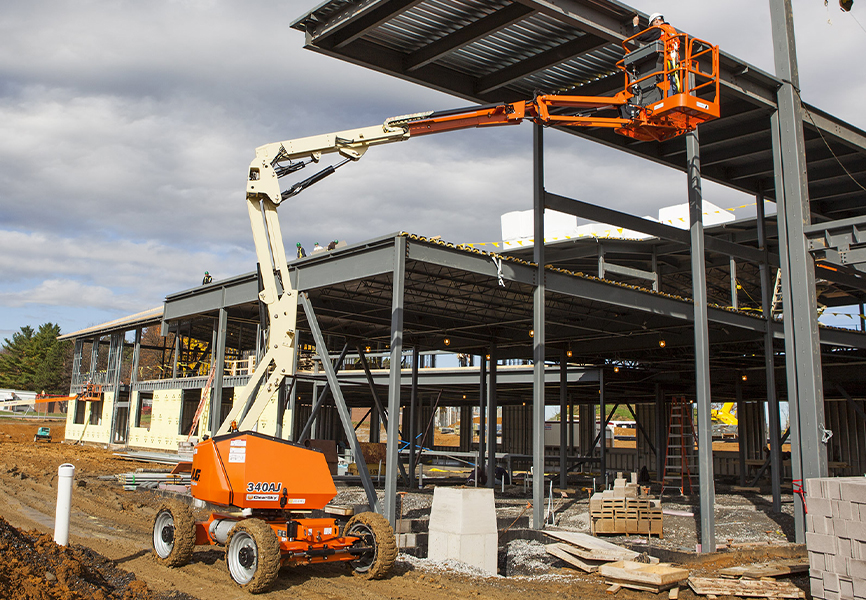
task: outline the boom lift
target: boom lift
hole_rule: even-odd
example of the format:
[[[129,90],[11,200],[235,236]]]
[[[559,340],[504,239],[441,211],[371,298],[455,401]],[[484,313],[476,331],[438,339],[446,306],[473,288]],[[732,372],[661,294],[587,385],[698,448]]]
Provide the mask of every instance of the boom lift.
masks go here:
[[[719,117],[719,48],[681,33],[631,52],[635,36],[624,41],[625,58],[617,65],[626,78],[623,90],[611,97],[541,94],[529,100],[391,118],[376,126],[267,144],[258,148],[249,169],[246,196],[258,262],[262,266],[262,290],[258,297],[268,310],[267,351],[215,436],[199,443],[194,450],[191,481],[192,497],[242,513],[213,514],[207,521],[196,522],[188,506],[171,501],[159,509],[153,524],[153,547],[158,561],[174,567],[189,562],[195,544],[226,545],[226,563],[234,582],[251,592],[264,591],[272,584],[281,565],[339,561],[348,561],[358,575],[369,578],[385,576],[397,555],[392,526],[377,512],[357,514],[345,526],[333,519],[305,519],[303,512],[323,508],[337,493],[322,454],[293,443],[255,432],[259,416],[287,378],[294,378],[298,292],[292,289],[276,207],[348,163],[358,161],[373,146],[408,140],[413,137],[468,128],[514,125],[526,119],[545,126],[608,128],[636,140],[663,141],[695,129],[700,123]],[[282,191],[279,179],[320,160],[327,154],[338,154],[341,160]],[[367,490],[372,510],[378,511],[375,489]],[[330,360],[325,349],[317,348],[322,361]],[[347,435],[357,443],[349,423]],[[365,468],[362,458],[356,454],[360,470]]]

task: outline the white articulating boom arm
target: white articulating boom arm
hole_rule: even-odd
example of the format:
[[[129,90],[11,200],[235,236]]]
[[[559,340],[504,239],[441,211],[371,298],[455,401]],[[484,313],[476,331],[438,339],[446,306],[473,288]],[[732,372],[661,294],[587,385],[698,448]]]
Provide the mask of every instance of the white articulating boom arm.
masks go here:
[[[625,74],[625,88],[613,97],[598,97],[559,95],[539,95],[531,100],[474,107],[435,113],[421,113],[388,119],[381,125],[273,143],[259,147],[249,169],[246,195],[258,262],[261,266],[263,288],[258,297],[267,306],[269,322],[267,352],[217,433],[226,434],[234,424],[242,431],[254,429],[260,415],[285,378],[294,375],[297,349],[295,335],[298,297],[291,284],[276,208],[284,201],[335,172],[337,168],[360,159],[371,146],[407,140],[411,137],[468,128],[519,124],[524,118],[543,125],[609,128],[622,135],[645,141],[662,141],[696,129],[699,124],[719,117],[719,48],[681,33],[657,44],[659,49],[645,48],[640,53],[656,51],[666,56],[679,55],[679,62],[666,61],[661,71],[638,73],[627,57],[617,65]],[[319,161],[326,154],[338,154],[343,160],[282,191],[279,182],[280,178]],[[623,48],[629,53],[634,36],[623,42]],[[275,271],[280,276],[282,293],[278,292]],[[657,93],[651,98],[643,95],[648,89]]]

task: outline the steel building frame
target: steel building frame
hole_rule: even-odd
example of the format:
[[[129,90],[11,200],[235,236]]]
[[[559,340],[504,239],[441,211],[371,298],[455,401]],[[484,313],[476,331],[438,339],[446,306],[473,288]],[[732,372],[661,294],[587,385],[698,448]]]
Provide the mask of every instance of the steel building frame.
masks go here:
[[[770,0],[778,79],[726,54],[722,60],[723,118],[701,126],[701,145],[696,134],[662,143],[635,142],[602,130],[578,130],[570,132],[689,172],[693,297],[695,301],[695,342],[699,430],[705,440],[709,427],[709,370],[703,310],[705,297],[703,232],[700,220],[700,177],[777,201],[783,218],[779,223],[786,312],[788,383],[794,406],[796,480],[826,474],[826,454],[816,430],[798,427],[801,411],[818,428],[824,427],[820,356],[817,327],[814,258],[822,260],[828,279],[851,285],[862,295],[863,285],[857,228],[866,222],[864,187],[857,180],[866,174],[866,134],[801,102],[796,93],[797,79],[790,0]],[[297,19],[292,26],[306,34],[306,48],[478,102],[509,101],[531,96],[535,90],[573,89],[581,95],[610,94],[621,86],[622,77],[614,67],[623,54],[619,45],[630,33],[633,8],[611,0],[409,0],[375,0],[364,2],[329,0]],[[534,251],[539,273],[535,302],[535,362],[544,355],[544,250],[538,246]],[[543,226],[538,215],[545,209],[541,135],[535,133],[535,239],[543,239]],[[712,515],[712,480],[710,450],[700,450],[702,507]],[[712,523],[701,532],[705,549],[713,550]],[[778,479],[778,444],[772,443],[774,480]],[[854,235],[840,240],[830,230],[854,228]],[[802,507],[797,508],[797,536],[802,541],[803,522]],[[728,259],[744,255],[731,247]],[[774,482],[774,505],[778,506],[778,487]],[[813,220],[822,221],[817,227],[804,229]],[[755,250],[766,255],[768,249],[763,245]],[[767,260],[755,259],[766,270]],[[811,235],[808,250],[804,235]],[[536,489],[536,506],[541,497]]]

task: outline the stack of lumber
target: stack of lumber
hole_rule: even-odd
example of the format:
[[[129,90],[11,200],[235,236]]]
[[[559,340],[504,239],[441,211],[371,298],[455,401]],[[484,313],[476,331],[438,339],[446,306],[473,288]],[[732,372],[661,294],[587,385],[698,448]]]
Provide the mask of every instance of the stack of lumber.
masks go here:
[[[688,581],[689,586],[696,595],[708,596],[711,600],[723,596],[735,596],[755,598],[774,598],[778,599],[785,598],[805,598],[805,593],[792,583],[769,580],[734,579],[712,578],[690,577]]]
[[[810,564],[811,594],[815,599],[840,600],[866,599],[866,477],[837,477],[833,478],[815,478],[806,480],[806,542]]]
[[[599,572],[611,586],[608,591],[615,594],[621,587],[657,593],[678,587],[679,583],[688,579],[690,573],[686,569],[674,567],[666,563],[648,564],[631,561],[621,561],[600,566]],[[677,593],[673,593],[670,597],[675,597]]]
[[[599,567],[608,563],[620,561],[630,561],[640,557],[639,553],[599,539],[585,533],[545,530],[546,534],[561,541],[556,543],[544,546],[548,553],[579,569],[589,573],[597,572]],[[647,556],[647,560],[653,563],[658,563],[658,559]]]
[[[659,500],[642,495],[642,490],[638,484],[636,474],[631,473],[631,482],[627,483],[620,472],[612,490],[607,490],[593,494],[590,500],[591,534],[637,534],[662,536],[662,511]]]
[[[767,578],[806,572],[809,568],[809,564],[806,558],[782,560],[767,563],[757,563],[726,568],[719,571],[719,575],[726,578],[758,579]]]

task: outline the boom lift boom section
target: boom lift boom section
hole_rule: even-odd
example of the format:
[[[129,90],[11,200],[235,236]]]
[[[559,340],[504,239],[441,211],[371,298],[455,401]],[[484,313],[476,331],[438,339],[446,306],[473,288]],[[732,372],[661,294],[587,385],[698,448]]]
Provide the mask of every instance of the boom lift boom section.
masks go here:
[[[360,160],[370,147],[408,140],[414,137],[464,129],[514,125],[526,120],[546,126],[612,128],[616,133],[639,140],[662,141],[696,129],[699,124],[719,117],[719,47],[683,34],[666,37],[632,52],[641,33],[624,41],[625,58],[616,65],[624,74],[624,88],[614,96],[590,96],[542,94],[528,100],[437,112],[420,113],[391,118],[379,125],[267,144],[259,147],[249,169],[246,195],[258,262],[262,267],[263,288],[258,297],[267,306],[269,324],[267,351],[241,395],[219,429],[218,434],[228,433],[235,426],[241,431],[252,430],[261,413],[284,379],[293,375],[296,358],[295,332],[298,296],[291,286],[276,208],[284,201],[335,172],[343,165]],[[342,159],[284,190],[280,189],[280,179],[320,160],[327,154],[336,154]],[[278,291],[276,272],[283,292]]]

